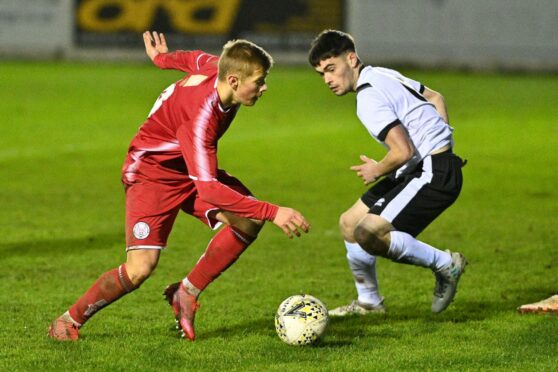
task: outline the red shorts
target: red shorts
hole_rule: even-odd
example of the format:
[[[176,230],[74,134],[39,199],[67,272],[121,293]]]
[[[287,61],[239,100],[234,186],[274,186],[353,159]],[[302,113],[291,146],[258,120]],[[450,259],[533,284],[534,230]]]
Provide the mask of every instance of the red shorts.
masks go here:
[[[200,199],[194,181],[189,179],[184,182],[168,183],[160,183],[144,180],[139,180],[126,186],[126,242],[127,250],[140,249],[164,249],[168,238],[177,215],[180,210],[195,217],[213,229],[219,226],[220,222],[211,216],[209,212],[219,210],[216,206]],[[228,186],[234,190],[246,196],[252,196],[251,192],[239,180],[220,169],[217,176],[218,181]]]

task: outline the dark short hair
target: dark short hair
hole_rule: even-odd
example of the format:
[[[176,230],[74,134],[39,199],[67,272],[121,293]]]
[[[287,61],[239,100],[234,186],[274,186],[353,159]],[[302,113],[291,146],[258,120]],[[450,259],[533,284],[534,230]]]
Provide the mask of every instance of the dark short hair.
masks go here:
[[[353,38],[350,34],[336,30],[324,30],[312,41],[309,53],[308,60],[311,65],[315,67],[323,60],[333,57],[339,56],[347,52],[356,52],[355,43]]]

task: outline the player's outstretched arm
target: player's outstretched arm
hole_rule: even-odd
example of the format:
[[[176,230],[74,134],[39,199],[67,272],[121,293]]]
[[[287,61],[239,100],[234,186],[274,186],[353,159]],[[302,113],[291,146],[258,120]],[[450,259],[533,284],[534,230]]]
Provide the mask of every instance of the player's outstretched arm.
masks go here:
[[[436,107],[436,109],[445,122],[449,124],[449,118],[447,108],[444,97],[438,92],[432,90],[426,87],[423,93],[424,97]]]
[[[143,33],[143,38],[145,46],[146,52],[150,59],[153,61],[157,55],[163,53],[167,53],[168,49],[165,37],[162,33],[155,32],[154,30],[151,34],[148,30]]]
[[[309,224],[301,213],[291,208],[285,207],[279,207],[278,211],[274,219],[273,218],[273,223],[283,230],[283,231],[290,239],[294,236],[301,237],[301,232],[307,233],[310,228]]]

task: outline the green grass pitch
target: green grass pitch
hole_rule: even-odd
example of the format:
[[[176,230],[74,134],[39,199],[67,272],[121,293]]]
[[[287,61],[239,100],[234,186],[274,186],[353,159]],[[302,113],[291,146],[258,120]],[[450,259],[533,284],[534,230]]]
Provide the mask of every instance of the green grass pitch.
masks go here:
[[[124,261],[124,196],[119,172],[130,140],[162,90],[181,75],[176,72],[159,70],[149,65],[1,62],[0,67],[0,230],[0,371],[35,370],[272,370],[555,370],[556,363],[558,317],[517,315],[516,306],[541,299],[558,291],[557,217],[558,213],[558,76],[403,71],[445,95],[456,140],[456,152],[470,162],[464,169],[465,186],[458,201],[419,237],[437,247],[462,251],[470,261],[454,302],[442,315],[429,312],[434,279],[430,271],[379,259],[378,276],[388,310],[387,315],[333,320],[320,345],[298,348],[283,344],[274,333],[273,316],[281,300],[295,293],[309,293],[319,298],[330,308],[349,302],[355,294],[337,224],[338,216],[366,190],[350,169],[362,153],[378,159],[385,151],[370,138],[355,116],[354,96],[334,97],[310,68],[274,68],[268,78],[269,90],[254,108],[243,108],[220,144],[220,166],[244,181],[259,198],[300,209],[312,224],[312,233],[291,242],[269,223],[255,244],[203,294],[196,322],[198,341],[191,343],[178,339],[171,310],[160,295],[166,284],[184,277],[202,253],[213,233],[190,216],[180,215],[156,272],[139,290],[100,312],[81,331],[82,339],[76,343],[58,343],[46,338],[47,325],[83,293],[101,273]]]

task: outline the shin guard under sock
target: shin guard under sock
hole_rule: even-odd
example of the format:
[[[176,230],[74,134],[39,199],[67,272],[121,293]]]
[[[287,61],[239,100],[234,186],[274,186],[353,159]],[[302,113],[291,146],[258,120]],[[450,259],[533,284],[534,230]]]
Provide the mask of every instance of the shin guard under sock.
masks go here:
[[[409,234],[401,231],[392,231],[390,234],[390,246],[388,252],[388,257],[394,261],[409,264],[430,268],[434,271],[437,271],[451,263],[451,257],[449,253],[440,250],[418,240]]]
[[[347,250],[347,260],[355,281],[355,286],[357,290],[359,302],[367,304],[376,305],[382,302],[383,298],[379,294],[378,282],[376,272],[376,257],[363,250],[358,243],[352,243],[345,241],[345,245]]]
[[[202,291],[223,272],[234,263],[249,245],[256,239],[231,226],[226,226],[213,237],[204,253],[193,269],[186,278],[189,283],[199,290]]]
[[[92,316],[98,311],[104,307],[117,300],[126,294],[136,289],[128,276],[125,263],[116,268],[108,271],[101,275],[93,285],[79,298],[75,304],[70,307],[69,312],[70,317],[81,326]]]

